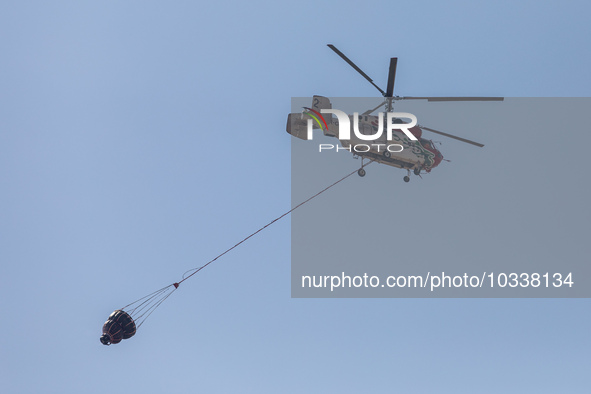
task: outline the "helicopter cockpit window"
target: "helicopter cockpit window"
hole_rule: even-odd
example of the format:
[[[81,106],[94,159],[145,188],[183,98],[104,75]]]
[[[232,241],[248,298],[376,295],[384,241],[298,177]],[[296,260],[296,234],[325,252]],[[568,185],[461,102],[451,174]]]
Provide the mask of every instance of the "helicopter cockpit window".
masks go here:
[[[432,144],[430,140],[424,139],[422,137],[420,141],[422,146],[428,149],[434,149]]]

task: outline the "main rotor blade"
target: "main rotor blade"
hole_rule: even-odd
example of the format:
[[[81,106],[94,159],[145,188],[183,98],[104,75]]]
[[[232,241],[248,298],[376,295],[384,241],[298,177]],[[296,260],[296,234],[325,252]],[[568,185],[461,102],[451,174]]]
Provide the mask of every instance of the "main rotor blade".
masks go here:
[[[376,88],[383,94],[381,95],[385,95],[385,92],[374,83],[372,79],[368,76],[356,65],[341,52],[333,45],[332,44],[328,44],[326,45],[330,48],[345,61],[358,72],[366,79]]]
[[[394,86],[395,78],[397,63],[397,58],[391,58],[389,71],[388,78],[387,88],[386,92],[385,97],[393,97],[393,90]]]
[[[420,128],[426,130],[430,131],[434,133],[438,134],[454,139],[467,143],[480,147],[482,147],[485,145],[469,140],[456,136],[436,130],[426,127],[419,125]]]
[[[395,100],[418,100],[439,101],[504,101],[504,97],[394,97]]]

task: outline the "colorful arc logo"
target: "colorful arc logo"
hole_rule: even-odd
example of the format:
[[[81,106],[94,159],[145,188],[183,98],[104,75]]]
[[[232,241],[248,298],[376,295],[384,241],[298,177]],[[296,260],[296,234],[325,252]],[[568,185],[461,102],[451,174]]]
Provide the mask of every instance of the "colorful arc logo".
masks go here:
[[[323,116],[318,112],[312,109],[307,107],[302,107],[305,109],[309,111],[311,111],[306,114],[312,117],[318,124],[321,130],[323,128],[318,117],[322,120],[327,131],[328,131],[328,127],[326,122]]]

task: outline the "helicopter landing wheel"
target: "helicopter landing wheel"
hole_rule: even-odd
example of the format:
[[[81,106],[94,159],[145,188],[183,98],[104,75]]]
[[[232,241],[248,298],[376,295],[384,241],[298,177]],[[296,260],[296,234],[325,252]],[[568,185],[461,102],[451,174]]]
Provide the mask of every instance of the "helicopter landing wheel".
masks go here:
[[[366,171],[362,168],[360,168],[357,173],[359,173],[357,174],[361,177],[364,177],[366,175]]]
[[[390,157],[391,159],[391,153],[387,150],[386,149],[383,153],[383,155],[384,157],[389,159]]]
[[[407,183],[410,181],[410,177],[408,176],[406,176],[403,178],[404,182],[408,182]]]
[[[419,174],[420,176],[420,171],[421,171],[420,167],[416,167],[414,170],[414,174],[418,176]]]

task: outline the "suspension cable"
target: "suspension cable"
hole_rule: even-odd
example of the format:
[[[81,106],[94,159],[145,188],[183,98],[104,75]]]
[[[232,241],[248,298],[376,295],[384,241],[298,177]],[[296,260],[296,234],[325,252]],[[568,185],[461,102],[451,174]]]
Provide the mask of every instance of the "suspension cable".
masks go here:
[[[265,229],[302,206],[343,181],[359,171],[354,170],[294,207],[289,210],[249,235],[234,245],[212,259],[202,266],[188,270],[183,275],[181,280],[158,290],[127,305],[122,310],[134,305],[136,305],[127,311],[135,320],[138,328],[153,312],[157,308],[175,291],[177,290],[180,284],[243,243]],[[364,166],[362,168],[374,162],[374,159]]]

